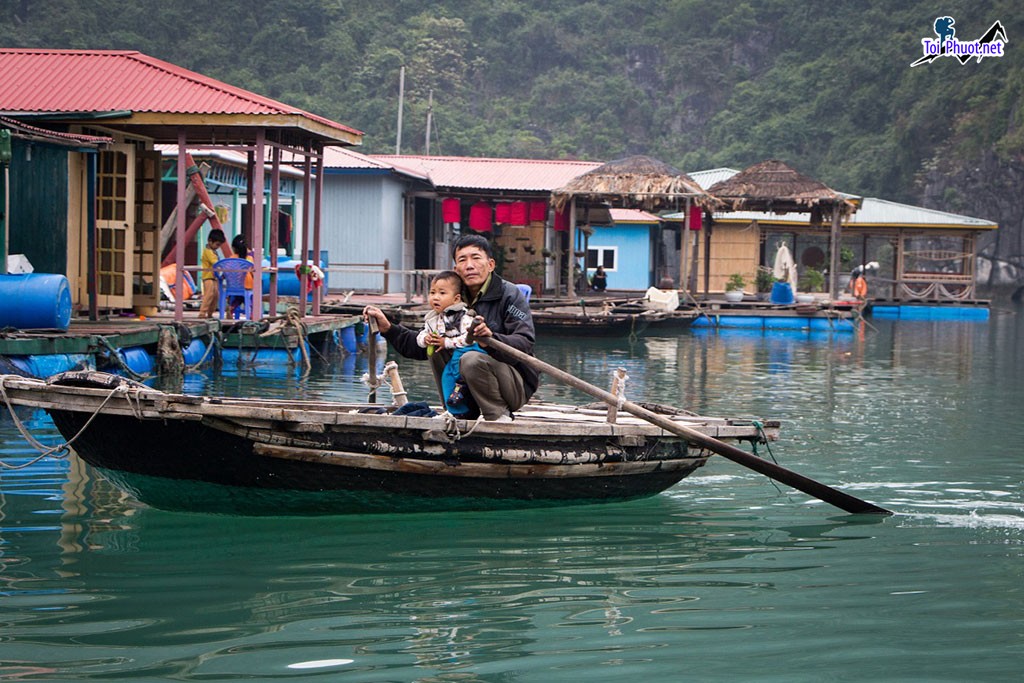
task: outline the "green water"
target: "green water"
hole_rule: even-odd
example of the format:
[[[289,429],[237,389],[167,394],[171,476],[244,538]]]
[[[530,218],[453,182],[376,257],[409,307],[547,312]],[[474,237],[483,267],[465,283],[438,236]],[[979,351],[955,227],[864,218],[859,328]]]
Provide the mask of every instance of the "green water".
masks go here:
[[[627,368],[629,398],[678,404],[706,414],[751,414],[782,419],[784,437],[771,449],[782,464],[898,512],[888,519],[851,517],[719,458],[665,494],[629,504],[505,512],[309,518],[244,518],[163,512],[135,504],[78,462],[49,462],[0,476],[0,680],[311,680],[423,682],[526,681],[1018,681],[1024,654],[1024,419],[1024,317],[1019,310],[996,314],[989,322],[880,322],[855,335],[711,333],[615,340],[545,340],[537,355],[594,383],[607,385],[612,368]],[[232,370],[219,377],[193,378],[189,388],[210,393],[359,400],[365,360],[334,357],[303,380],[285,372]],[[3,458],[11,463],[31,456],[7,417],[0,424]],[[426,367],[402,363],[402,375],[414,398],[430,399]],[[44,414],[25,413],[34,432],[52,443],[58,439]],[[572,391],[546,385],[545,399],[584,400]]]

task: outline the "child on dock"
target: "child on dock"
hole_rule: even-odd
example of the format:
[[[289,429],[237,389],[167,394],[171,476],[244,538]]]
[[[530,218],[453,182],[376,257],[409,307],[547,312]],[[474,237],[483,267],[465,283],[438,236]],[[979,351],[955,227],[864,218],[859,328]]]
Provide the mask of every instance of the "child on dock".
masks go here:
[[[466,400],[467,395],[465,384],[459,375],[460,356],[467,351],[483,351],[476,343],[467,347],[467,334],[474,323],[472,312],[468,312],[467,308],[461,297],[462,279],[453,271],[441,271],[432,280],[427,300],[432,308],[425,316],[423,329],[417,336],[417,344],[431,355],[438,349],[453,350],[453,355],[446,365],[442,377],[442,391],[448,411],[454,414],[461,414],[467,411]]]
[[[250,262],[254,262],[253,257],[249,249],[246,241],[244,235],[240,234],[235,236],[231,243],[231,247],[235,257],[236,258],[244,259]],[[240,296],[230,296],[227,301],[231,317],[235,317],[235,310],[244,305],[245,298]],[[244,288],[250,291],[253,287],[253,274],[250,272],[246,274],[244,282]]]
[[[218,259],[217,252],[226,241],[223,231],[219,229],[212,229],[209,234],[206,246],[201,255],[202,300],[199,312],[199,318],[211,318],[218,305],[219,290],[213,267]]]

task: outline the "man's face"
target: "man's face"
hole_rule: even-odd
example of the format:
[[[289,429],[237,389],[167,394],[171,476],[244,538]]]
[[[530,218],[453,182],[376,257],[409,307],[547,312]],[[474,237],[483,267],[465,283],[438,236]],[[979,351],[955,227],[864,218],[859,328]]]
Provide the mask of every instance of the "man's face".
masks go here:
[[[472,289],[481,287],[495,267],[495,262],[493,258],[489,258],[483,250],[475,246],[467,246],[456,251],[454,259],[454,269],[459,275],[467,287]]]

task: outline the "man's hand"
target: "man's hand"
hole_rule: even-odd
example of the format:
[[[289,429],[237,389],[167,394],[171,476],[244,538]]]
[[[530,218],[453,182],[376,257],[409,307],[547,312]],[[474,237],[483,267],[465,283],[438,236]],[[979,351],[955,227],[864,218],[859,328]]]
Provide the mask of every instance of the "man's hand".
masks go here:
[[[383,312],[379,308],[372,306],[366,306],[363,311],[363,318],[368,324],[372,317],[376,321],[378,330],[381,333],[385,333],[391,328],[391,324]]]
[[[493,336],[493,332],[490,330],[482,316],[477,316],[474,318],[475,324],[471,331],[473,338],[487,338]]]

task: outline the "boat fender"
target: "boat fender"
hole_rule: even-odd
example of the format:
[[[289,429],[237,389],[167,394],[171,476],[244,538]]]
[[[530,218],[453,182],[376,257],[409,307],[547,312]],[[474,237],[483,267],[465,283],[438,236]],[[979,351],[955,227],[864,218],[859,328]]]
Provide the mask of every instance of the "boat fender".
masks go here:
[[[90,388],[113,389],[120,387],[151,389],[147,385],[122,376],[96,371],[86,370],[84,371],[69,371],[57,374],[48,379],[47,383],[51,385]]]

